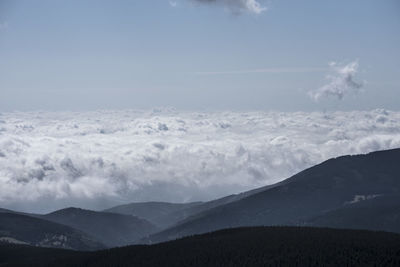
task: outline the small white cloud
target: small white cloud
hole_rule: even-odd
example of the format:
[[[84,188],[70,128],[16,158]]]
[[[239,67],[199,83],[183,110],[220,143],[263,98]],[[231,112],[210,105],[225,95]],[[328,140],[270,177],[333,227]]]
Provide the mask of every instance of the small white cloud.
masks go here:
[[[247,10],[256,14],[258,14],[262,13],[262,12],[267,10],[267,8],[260,5],[262,4],[259,3],[255,0],[245,0],[240,2],[244,2],[245,5]]]
[[[340,100],[343,99],[346,94],[351,93],[358,93],[361,88],[362,88],[363,84],[362,82],[358,82],[354,80],[354,76],[357,74],[359,65],[357,60],[345,65],[341,65],[335,62],[328,63],[332,70],[332,74],[330,74],[326,77],[329,82],[325,85],[315,90],[309,91],[310,97],[317,101],[324,97],[335,97]]]

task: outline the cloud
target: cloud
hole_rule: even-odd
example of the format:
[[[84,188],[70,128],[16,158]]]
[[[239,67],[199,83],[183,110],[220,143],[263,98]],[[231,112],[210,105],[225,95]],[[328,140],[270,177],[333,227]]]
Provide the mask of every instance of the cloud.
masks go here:
[[[40,212],[70,206],[100,209],[111,205],[135,201],[171,201],[178,202],[210,199],[277,182],[324,160],[346,154],[366,153],[371,151],[400,147],[400,112],[381,110],[325,113],[315,112],[182,112],[161,109],[152,111],[139,111],[55,112],[20,112],[0,114],[0,202],[3,207]]]
[[[310,97],[317,101],[324,97],[335,97],[340,100],[343,99],[346,94],[351,93],[357,93],[362,88],[363,84],[362,82],[356,82],[353,77],[357,74],[359,65],[358,61],[354,61],[346,65],[341,65],[335,62],[329,64],[332,70],[332,74],[331,74],[326,77],[329,82],[325,85],[315,90],[309,92]]]
[[[265,11],[267,10],[267,8],[261,5],[258,1],[254,0],[192,0],[194,1],[201,4],[211,4],[220,5],[225,7],[236,13],[247,12],[255,14],[260,14]]]
[[[175,1],[169,1],[169,5],[172,7],[176,7],[178,3]]]

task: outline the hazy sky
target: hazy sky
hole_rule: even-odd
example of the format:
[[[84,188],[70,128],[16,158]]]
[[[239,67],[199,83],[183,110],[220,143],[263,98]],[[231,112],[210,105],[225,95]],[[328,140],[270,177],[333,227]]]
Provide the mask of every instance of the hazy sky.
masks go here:
[[[400,110],[400,0],[356,0],[352,1],[224,0],[207,1],[193,0],[122,1],[0,0],[0,111],[25,110],[79,110],[127,108],[148,108],[158,106],[172,106],[179,109],[282,110],[346,110],[382,108]]]

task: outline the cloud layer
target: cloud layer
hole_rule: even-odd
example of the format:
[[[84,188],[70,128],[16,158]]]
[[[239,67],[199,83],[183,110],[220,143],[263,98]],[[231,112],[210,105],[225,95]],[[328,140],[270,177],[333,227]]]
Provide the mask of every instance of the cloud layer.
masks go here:
[[[362,112],[308,113],[254,112],[239,113],[235,112],[178,112],[173,110],[127,111],[105,111],[78,113],[17,112],[0,114],[0,202],[3,207],[39,211],[47,211],[71,205],[92,208],[97,208],[132,201],[163,200],[176,202],[209,199],[277,182],[295,173],[329,158],[345,154],[365,153],[376,150],[400,147],[400,113],[381,110]]]
[[[335,97],[340,100],[348,93],[357,93],[363,85],[361,82],[355,82],[354,77],[358,71],[359,66],[358,61],[354,61],[346,65],[341,65],[335,62],[330,63],[330,67],[332,68],[332,74],[327,76],[328,83],[314,91],[310,91],[309,94],[313,99],[317,101],[324,97]]]
[[[258,1],[254,0],[194,0],[195,2],[203,4],[214,4],[223,6],[228,8],[232,11],[236,13],[240,13],[245,11],[248,12],[255,14],[259,14],[267,10],[267,8],[261,5]]]

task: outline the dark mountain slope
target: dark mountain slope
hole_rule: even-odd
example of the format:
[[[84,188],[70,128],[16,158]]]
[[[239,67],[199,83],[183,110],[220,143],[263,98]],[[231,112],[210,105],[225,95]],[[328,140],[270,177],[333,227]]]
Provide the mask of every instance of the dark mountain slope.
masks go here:
[[[10,213],[19,214],[17,213],[21,214],[22,213],[18,212],[12,210],[1,208],[0,209],[0,213]]]
[[[134,203],[118,206],[105,210],[107,212],[112,212],[122,214],[133,215],[147,220],[163,229],[171,226],[191,216],[222,205],[230,203],[265,190],[272,186],[266,186],[238,194],[231,195],[221,198],[206,202],[178,203],[154,202]]]
[[[137,217],[106,212],[98,212],[75,208],[69,208],[61,210],[46,215],[40,216],[44,219],[66,225],[78,229],[91,235],[109,247],[120,246],[131,244],[136,240],[155,232],[157,228],[146,220],[137,218]]]
[[[149,267],[168,266],[180,267],[185,266],[197,267],[210,266],[224,266],[228,267],[241,266],[250,266],[254,267],[263,266],[400,266],[400,235],[392,233],[318,228],[296,227],[256,227],[223,230],[207,234],[189,237],[174,241],[148,246],[132,246],[101,251],[84,253],[56,250],[47,250],[47,253],[41,249],[22,246],[0,246],[0,266],[56,266],[61,267],[66,266],[95,267],[110,266],[116,267],[135,266],[145,266]]]
[[[327,212],[321,215],[307,221],[305,225],[312,226],[316,226],[338,228],[360,229],[375,230],[382,230],[400,233],[400,195],[391,195],[389,196],[378,196],[372,199],[363,200],[355,203],[349,204],[342,208]]]
[[[93,237],[67,226],[32,217],[19,214],[9,213],[0,213],[0,242],[5,243],[24,243],[36,246],[64,248],[79,250],[92,250],[104,248],[105,246],[96,241]]]
[[[114,207],[104,210],[105,212],[109,212],[121,214],[137,216],[137,217],[145,219],[159,227],[164,228],[174,224],[181,219],[181,213],[185,214],[184,210],[200,205],[203,202],[180,203],[154,202],[145,202],[141,203],[132,203],[118,206]]]
[[[183,236],[207,232],[230,227],[264,225],[301,225],[309,219],[320,215],[330,210],[341,208],[349,202],[353,201],[355,197],[361,195],[367,198],[376,195],[400,194],[400,149],[375,152],[365,155],[345,156],[329,160],[299,173],[284,181],[268,188],[263,191],[240,200],[205,211],[191,217],[179,224],[166,230],[151,236],[146,242],[157,242],[179,238]]]
[[[33,217],[39,217],[42,215],[31,213],[29,213],[17,211],[12,210],[3,208],[0,208],[0,213],[11,213],[16,214],[25,215]]]
[[[270,185],[237,194],[234,194],[214,200],[206,202],[181,210],[172,213],[168,216],[175,218],[175,224],[185,222],[189,218],[193,216],[211,209],[233,202],[240,200],[244,198],[266,190],[276,185]]]

